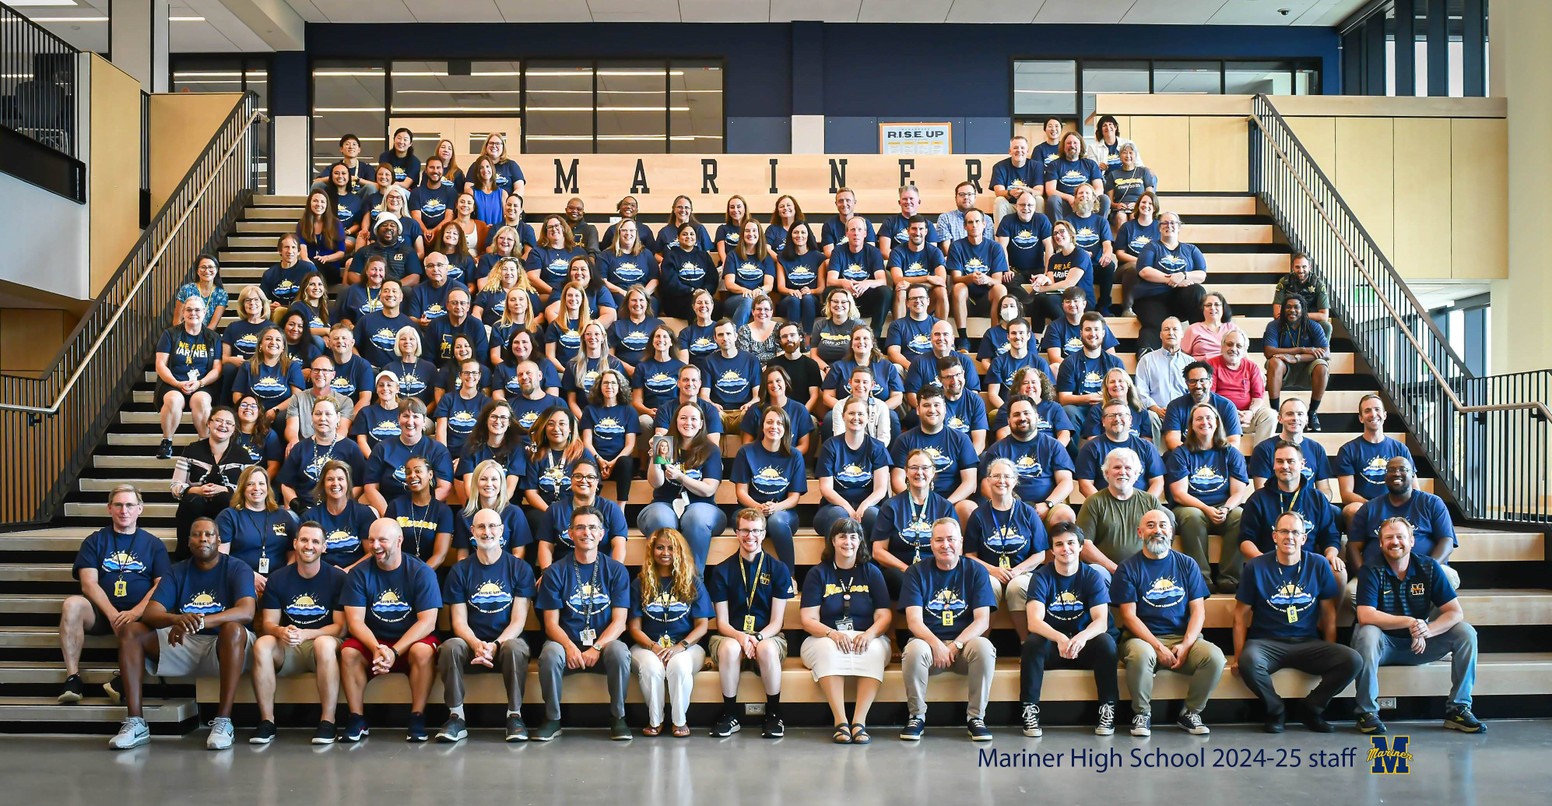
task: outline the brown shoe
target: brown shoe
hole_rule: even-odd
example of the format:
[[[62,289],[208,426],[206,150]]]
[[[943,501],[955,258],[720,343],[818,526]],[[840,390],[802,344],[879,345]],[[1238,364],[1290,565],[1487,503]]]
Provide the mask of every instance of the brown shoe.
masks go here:
[[[646,737],[656,737],[662,733],[662,725],[648,725],[641,728],[641,734]]]
[[[672,728],[672,736],[678,738],[685,738],[691,736],[691,730],[687,724],[683,725],[674,725]]]

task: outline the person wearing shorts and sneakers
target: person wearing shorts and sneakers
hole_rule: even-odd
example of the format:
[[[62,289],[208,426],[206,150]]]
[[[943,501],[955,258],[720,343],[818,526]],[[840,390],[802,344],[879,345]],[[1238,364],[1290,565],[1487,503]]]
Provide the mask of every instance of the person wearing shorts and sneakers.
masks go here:
[[[737,552],[710,570],[706,586],[716,612],[717,629],[709,641],[709,655],[717,662],[725,710],[711,730],[712,736],[725,737],[742,730],[737,711],[738,676],[745,661],[753,661],[767,694],[766,715],[762,733],[765,738],[780,738],[785,734],[780,702],[783,662],[787,656],[787,640],[782,632],[787,604],[795,594],[790,568],[762,547],[766,534],[766,517],[756,508],[742,508],[736,515]]]
[[[439,642],[434,632],[442,600],[434,571],[422,561],[403,551],[403,530],[397,521],[382,517],[371,525],[366,545],[368,556],[350,572],[342,597],[348,635],[341,648],[342,683],[350,712],[343,739],[353,743],[370,734],[364,714],[364,691],[369,678],[397,671],[408,674],[412,701],[406,740],[419,743],[427,740],[424,711],[434,679],[435,652]]]
[[[274,706],[276,677],[314,672],[321,709],[320,721],[311,743],[329,745],[336,740],[335,718],[339,694],[338,650],[345,622],[339,599],[346,579],[346,571],[322,561],[327,546],[323,528],[318,522],[309,521],[299,526],[293,540],[295,563],[283,567],[269,576],[260,606],[260,615],[256,625],[259,635],[253,646],[252,682],[261,720],[249,743],[267,745],[276,737]]]
[[[62,704],[78,702],[84,697],[84,686],[78,671],[84,637],[122,634],[131,625],[142,620],[156,586],[172,566],[163,542],[138,526],[138,519],[143,510],[143,499],[134,485],[118,485],[109,494],[108,510],[113,524],[88,536],[78,552],[72,573],[80,582],[81,594],[67,597],[62,604],[59,637],[67,677],[57,701]],[[121,700],[122,684],[118,672],[103,690],[115,705]]]
[[[903,741],[919,741],[925,731],[927,706],[926,693],[929,676],[949,670],[967,677],[968,688],[966,730],[973,742],[990,741],[993,737],[983,718],[995,670],[996,650],[986,635],[995,601],[988,574],[981,564],[962,557],[963,539],[958,519],[946,516],[932,523],[931,560],[915,563],[907,570],[897,605],[904,608],[910,635],[901,661],[909,716],[900,736]]]
[[[127,716],[117,735],[108,742],[111,749],[122,750],[144,745],[150,738],[150,731],[142,715],[142,681],[146,674],[164,677],[220,676],[220,701],[205,747],[212,750],[229,750],[233,741],[232,710],[240,677],[246,670],[254,635],[248,630],[255,611],[254,577],[247,565],[219,551],[220,543],[214,521],[203,517],[192,523],[189,540],[190,559],[173,565],[157,587],[141,621],[130,624],[120,637],[119,654]]]

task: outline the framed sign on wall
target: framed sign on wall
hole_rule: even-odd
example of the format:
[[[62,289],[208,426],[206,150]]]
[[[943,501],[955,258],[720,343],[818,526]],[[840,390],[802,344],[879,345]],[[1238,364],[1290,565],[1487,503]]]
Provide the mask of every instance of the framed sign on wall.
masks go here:
[[[889,155],[946,155],[952,153],[952,124],[948,122],[929,123],[925,122],[879,123],[880,154]]]

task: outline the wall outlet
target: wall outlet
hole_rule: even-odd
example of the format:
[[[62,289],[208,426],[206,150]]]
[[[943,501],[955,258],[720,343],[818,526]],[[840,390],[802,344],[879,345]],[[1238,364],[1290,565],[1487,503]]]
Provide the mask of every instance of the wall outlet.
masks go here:
[[[1397,701],[1395,697],[1378,697],[1376,701],[1379,709],[1384,710],[1394,710],[1397,706]]]
[[[764,716],[766,711],[765,703],[747,703],[744,707],[745,716]]]

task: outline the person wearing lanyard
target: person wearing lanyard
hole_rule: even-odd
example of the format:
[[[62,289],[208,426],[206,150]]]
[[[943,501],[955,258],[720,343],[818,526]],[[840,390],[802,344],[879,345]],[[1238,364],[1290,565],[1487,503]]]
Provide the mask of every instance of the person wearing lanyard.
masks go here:
[[[780,738],[785,734],[780,702],[783,663],[787,654],[787,641],[782,632],[787,603],[793,595],[791,571],[785,564],[761,550],[766,531],[766,517],[756,508],[743,508],[735,517],[738,552],[713,568],[707,586],[716,611],[717,631],[711,638],[708,646],[719,671],[724,708],[710,735],[724,738],[742,730],[737,710],[739,674],[745,661],[754,661],[767,695],[766,714],[762,735],[766,738]]]
[[[571,514],[570,535],[575,548],[571,555],[558,560],[542,575],[534,605],[541,615],[546,640],[539,656],[538,671],[545,707],[546,720],[531,737],[535,741],[549,741],[561,734],[561,700],[563,675],[582,672],[603,673],[607,679],[611,712],[610,739],[628,742],[633,736],[625,721],[625,697],[631,669],[630,654],[624,636],[630,604],[630,580],[625,566],[598,551],[604,529],[602,515],[593,507],[582,507]]]
[[[107,506],[112,524],[87,536],[78,552],[71,573],[80,581],[80,594],[67,597],[62,603],[59,627],[60,644],[67,675],[57,701],[63,704],[78,702],[84,697],[84,687],[78,671],[84,637],[120,633],[143,618],[156,585],[170,570],[169,554],[161,540],[137,525],[144,506],[140,492],[131,484],[119,484],[110,493]],[[117,671],[104,690],[115,705],[123,688]]]
[[[822,689],[836,725],[832,740],[839,744],[868,744],[871,740],[866,728],[866,718],[881,683],[890,652],[888,634],[892,621],[892,611],[884,580],[877,566],[871,563],[861,524],[851,519],[836,520],[827,537],[821,561],[805,578],[800,611],[802,628],[809,634],[801,646],[801,658]],[[844,701],[844,678],[857,678],[857,697],[853,717],[847,718]]]
[[[376,445],[369,458],[364,478],[364,488],[360,500],[380,512],[386,512],[389,499],[402,495],[405,490],[406,464],[411,457],[422,457],[426,460],[433,474],[433,496],[440,501],[445,501],[451,489],[452,469],[451,457],[446,447],[427,437],[424,432],[426,412],[425,405],[416,398],[400,400],[398,407],[399,434],[396,439],[384,439]]]
[[[1282,514],[1291,512],[1300,516],[1307,539],[1314,540],[1313,551],[1326,560],[1339,586],[1346,587],[1349,572],[1341,555],[1341,536],[1335,521],[1336,510],[1314,481],[1304,478],[1304,454],[1300,447],[1290,441],[1280,440],[1273,454],[1273,481],[1249,497],[1244,506],[1238,545],[1244,561],[1275,550],[1274,525]],[[1234,592],[1230,586],[1240,575],[1241,558],[1224,551],[1220,559],[1220,592]]]
[[[366,461],[358,445],[343,436],[340,427],[340,411],[333,400],[323,399],[314,404],[310,416],[314,430],[313,435],[294,444],[287,454],[277,479],[284,502],[294,512],[303,513],[318,502],[314,495],[314,489],[322,474],[324,467],[331,461],[342,461],[350,467],[353,479],[364,475]]]
[[[1342,593],[1327,563],[1303,550],[1306,537],[1302,516],[1289,511],[1278,518],[1274,532],[1276,551],[1248,561],[1236,597],[1233,633],[1234,657],[1229,666],[1265,707],[1264,728],[1267,733],[1282,733],[1287,709],[1273,685],[1271,675],[1282,668],[1293,668],[1318,677],[1319,682],[1303,701],[1302,721],[1311,732],[1331,733],[1334,729],[1322,716],[1331,699],[1353,681],[1363,665],[1360,655],[1349,647],[1335,643],[1337,602]]]
[[[1018,479],[1017,469],[1009,458],[998,458],[989,465],[986,486],[988,494],[983,505],[976,508],[967,528],[965,555],[981,564],[988,573],[995,600],[1010,613],[1021,642],[1030,637],[1027,623],[1018,615],[1025,611],[1032,573],[1044,563],[1050,542],[1040,517],[1031,506],[1019,499],[1015,491]]]
[[[704,664],[705,652],[698,642],[705,636],[714,610],[685,538],[674,529],[660,529],[649,536],[647,550],[648,559],[632,585],[629,630],[632,663],[648,712],[648,724],[641,729],[642,735],[652,737],[662,734],[665,693],[670,705],[673,737],[680,738],[691,736],[686,714],[693,691],[694,677]]]
[[[1115,640],[1108,632],[1110,595],[1106,581],[1096,569],[1079,561],[1082,537],[1074,531],[1065,530],[1055,536],[1051,550],[1054,561],[1035,572],[1029,586],[1027,613],[1011,612],[1015,622],[1026,620],[1028,633],[1022,645],[1020,676],[1022,726],[1025,737],[1038,737],[1043,734],[1039,722],[1041,689],[1046,668],[1051,665],[1068,668],[1092,669],[1098,694],[1099,714],[1094,734],[1108,737],[1114,733],[1116,702],[1119,696]]]
[[[290,561],[287,555],[296,529],[297,519],[291,511],[279,508],[263,466],[253,465],[243,471],[232,499],[232,508],[223,511],[215,520],[221,540],[220,552],[240,560],[254,572],[254,587],[259,596],[263,594],[267,576]]]
[[[403,531],[395,520],[385,517],[372,522],[367,541],[369,558],[350,572],[340,601],[345,612],[348,637],[342,642],[340,656],[341,676],[349,714],[342,738],[347,743],[358,742],[370,732],[364,713],[364,691],[369,678],[396,672],[408,674],[411,704],[406,740],[417,743],[427,741],[424,711],[435,678],[435,652],[440,640],[434,634],[442,599],[434,571],[418,559],[403,552]]]
[[[990,741],[993,736],[983,721],[995,670],[996,650],[986,635],[992,610],[996,607],[988,576],[981,564],[964,560],[961,555],[962,539],[959,522],[952,517],[939,519],[932,524],[931,539],[932,561],[915,563],[906,575],[898,605],[904,607],[910,634],[901,662],[909,716],[900,736],[904,741],[919,741],[925,732],[928,678],[948,670],[965,676],[968,688],[966,732],[974,742]]]
[[[933,522],[955,516],[954,505],[934,490],[936,469],[932,455],[927,449],[914,449],[907,453],[903,462],[907,488],[887,500],[881,507],[870,537],[872,541],[872,559],[881,569],[891,600],[898,600],[905,575],[914,565],[931,556],[930,542]]]
[[[212,751],[230,749],[233,739],[232,712],[237,686],[246,667],[254,638],[248,627],[254,616],[256,595],[248,567],[221,553],[215,522],[201,517],[192,524],[189,540],[190,559],[175,564],[156,587],[142,619],[128,625],[119,637],[119,658],[127,716],[117,735],[109,741],[109,748],[122,751],[148,743],[151,735],[142,713],[142,680],[147,674],[165,677],[220,676],[219,705],[205,746]]]
[[[505,736],[507,742],[525,741],[529,736],[520,712],[531,650],[522,635],[535,589],[534,577],[529,565],[505,549],[507,542],[501,517],[494,509],[484,508],[475,513],[471,527],[476,553],[458,562],[447,577],[442,599],[449,605],[452,636],[438,650],[438,667],[450,716],[435,736],[439,743],[456,743],[468,735],[464,703],[464,675],[473,673],[500,672],[507,693]]]
[[[450,551],[455,526],[452,511],[445,502],[436,499],[432,494],[433,475],[429,463],[423,457],[415,456],[406,461],[404,468],[406,493],[390,502],[384,515],[399,523],[409,555],[423,561],[433,569],[440,568]]]

